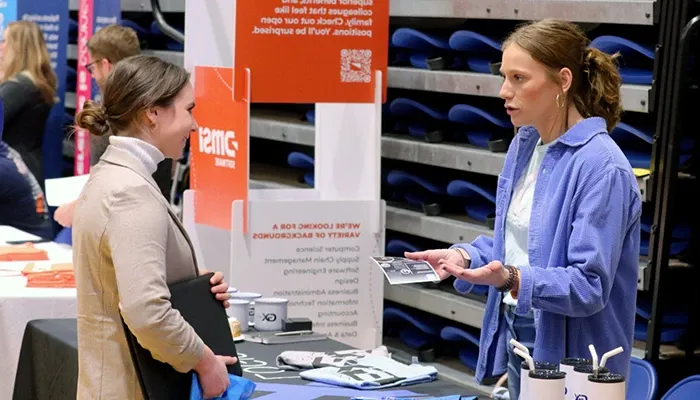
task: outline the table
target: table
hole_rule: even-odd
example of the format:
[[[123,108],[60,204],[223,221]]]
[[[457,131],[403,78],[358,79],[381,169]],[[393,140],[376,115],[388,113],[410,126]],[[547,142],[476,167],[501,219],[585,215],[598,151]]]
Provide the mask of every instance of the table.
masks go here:
[[[28,262],[0,262],[0,356],[2,360],[0,364],[0,399],[5,400],[11,398],[13,390],[13,382],[25,327],[30,320],[50,318],[75,318],[77,314],[76,299],[76,289],[26,288],[26,279],[20,272]],[[72,251],[69,247],[53,243],[43,243],[35,245],[47,250],[51,262],[70,262],[72,258]]]
[[[375,397],[384,396],[435,395],[463,394],[462,389],[448,383],[440,381],[377,392],[363,391],[326,385],[307,381],[300,378],[298,372],[284,371],[277,368],[275,360],[278,354],[287,350],[314,351],[332,351],[345,349],[349,347],[329,339],[324,341],[301,343],[290,345],[265,345],[247,342],[237,343],[240,361],[244,371],[244,376],[256,382],[257,388],[252,398],[262,400],[339,400],[359,396]],[[78,367],[77,354],[77,328],[75,319],[54,319],[52,320],[34,320],[28,324],[24,335],[15,384],[14,400],[72,400],[76,398],[76,391]]]
[[[13,227],[4,225],[0,225],[0,245],[8,242],[25,241],[32,241],[41,240],[41,238],[35,235],[25,232]]]

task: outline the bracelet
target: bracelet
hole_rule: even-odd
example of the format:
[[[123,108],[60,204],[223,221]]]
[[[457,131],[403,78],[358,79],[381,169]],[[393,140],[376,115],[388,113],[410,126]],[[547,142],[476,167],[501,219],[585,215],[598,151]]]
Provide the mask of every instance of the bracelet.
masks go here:
[[[467,269],[470,267],[470,262],[471,262],[470,258],[468,258],[466,251],[463,250],[459,248],[455,248],[452,250],[455,250],[462,258],[464,264],[464,268]]]
[[[508,269],[509,276],[504,285],[500,287],[497,287],[496,290],[500,292],[507,292],[511,290],[515,285],[517,276],[517,272],[515,267],[510,265],[505,265],[504,267],[507,271]]]
[[[519,284],[517,288],[513,287],[510,291],[511,296],[512,298],[517,300],[518,299],[519,289]],[[518,283],[520,278],[520,272],[518,268],[513,269],[516,273],[514,284],[515,287]]]

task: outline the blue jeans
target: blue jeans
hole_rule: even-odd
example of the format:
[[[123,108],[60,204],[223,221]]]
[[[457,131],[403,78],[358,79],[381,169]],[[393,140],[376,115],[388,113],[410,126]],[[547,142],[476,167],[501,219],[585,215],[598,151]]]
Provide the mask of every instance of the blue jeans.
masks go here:
[[[518,400],[520,392],[520,375],[522,359],[513,352],[513,348],[509,343],[511,339],[514,339],[529,349],[531,355],[533,353],[536,335],[535,328],[534,315],[532,311],[526,316],[520,316],[515,314],[515,307],[505,305],[504,316],[507,324],[506,337],[508,360],[508,366],[507,370],[508,376],[508,387],[510,400]]]

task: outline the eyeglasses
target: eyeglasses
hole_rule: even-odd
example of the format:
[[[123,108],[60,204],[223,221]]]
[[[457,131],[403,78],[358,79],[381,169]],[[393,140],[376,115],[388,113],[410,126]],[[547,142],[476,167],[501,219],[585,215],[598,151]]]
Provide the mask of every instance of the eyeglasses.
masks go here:
[[[94,66],[94,64],[98,61],[93,61],[93,62],[86,64],[85,67],[90,74],[93,74]]]

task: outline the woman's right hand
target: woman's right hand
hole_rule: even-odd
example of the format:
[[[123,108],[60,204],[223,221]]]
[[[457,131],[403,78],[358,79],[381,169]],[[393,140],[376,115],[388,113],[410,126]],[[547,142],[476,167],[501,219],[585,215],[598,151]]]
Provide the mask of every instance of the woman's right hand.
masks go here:
[[[436,249],[432,250],[428,250],[417,252],[407,252],[403,255],[408,259],[426,261],[434,268],[441,280],[445,280],[451,274],[440,266],[439,261],[443,259],[458,266],[465,268],[465,261],[460,251],[456,249]]]
[[[215,355],[209,347],[205,347],[204,355],[194,369],[198,376],[200,385],[202,389],[202,394],[205,399],[216,398],[222,396],[228,388],[230,382],[226,365],[233,365],[238,361],[236,357],[222,356]]]
[[[67,228],[72,226],[74,209],[75,209],[76,201],[74,201],[69,203],[59,206],[56,210],[54,214],[54,220],[62,226]]]

